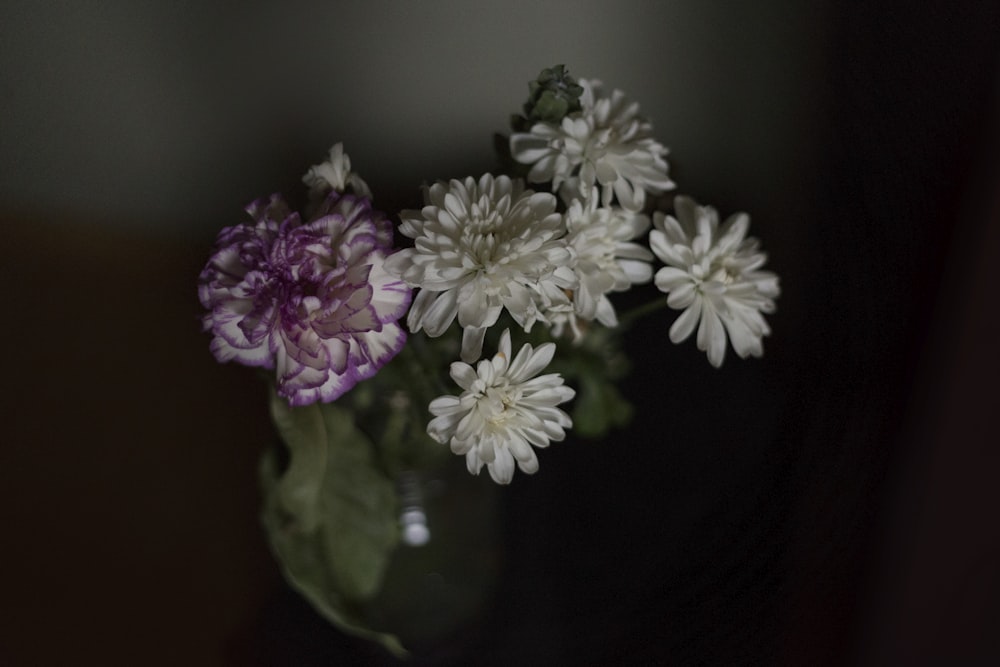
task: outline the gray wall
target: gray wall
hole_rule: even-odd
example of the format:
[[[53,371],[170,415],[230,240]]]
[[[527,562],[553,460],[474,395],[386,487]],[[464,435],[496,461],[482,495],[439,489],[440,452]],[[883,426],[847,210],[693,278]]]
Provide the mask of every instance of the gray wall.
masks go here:
[[[492,168],[492,133],[507,130],[507,118],[525,99],[527,82],[544,66],[565,62],[574,75],[600,78],[636,98],[671,151],[674,174],[683,191],[726,207],[775,206],[782,195],[802,187],[821,104],[825,5],[768,0],[749,9],[736,2],[508,2],[504,3],[368,1],[344,2],[291,1],[67,2],[4,2],[0,13],[0,209],[52,211],[158,234],[205,236],[240,219],[242,206],[250,199],[288,187],[335,142],[341,140],[385,207],[418,203],[420,182],[483,172]]]

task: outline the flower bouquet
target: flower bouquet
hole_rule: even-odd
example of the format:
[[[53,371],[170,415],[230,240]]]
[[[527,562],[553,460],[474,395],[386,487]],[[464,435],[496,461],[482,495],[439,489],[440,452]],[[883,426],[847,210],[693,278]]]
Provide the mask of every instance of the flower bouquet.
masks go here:
[[[669,328],[670,341],[678,344],[693,335],[713,367],[722,365],[729,344],[739,357],[760,356],[779,288],[777,276],[761,268],[766,258],[748,232],[749,217],[739,212],[721,223],[716,210],[679,195],[670,210],[657,210],[675,185],[668,175],[667,152],[634,101],[594,80],[572,78],[562,65],[541,71],[508,136],[497,135],[498,172],[438,182],[424,188],[422,208],[398,212],[398,224],[376,208],[370,190],[338,143],[325,161],[307,171],[299,200],[276,194],[249,204],[247,222],[223,229],[198,284],[214,358],[261,368],[271,390],[271,415],[281,442],[262,457],[263,524],[286,579],[325,617],[345,631],[378,641],[397,654],[483,602],[446,594],[440,625],[409,634],[397,624],[402,614],[434,617],[392,591],[408,557],[430,549],[450,527],[434,520],[433,505],[458,515],[470,506],[460,493],[479,493],[487,508],[496,502],[494,484],[470,477],[443,489],[457,454],[473,476],[483,470],[500,486],[539,470],[538,451],[574,433],[595,439],[630,420],[631,408],[615,385],[629,370],[620,336],[633,320],[669,308],[681,311]],[[464,542],[484,545],[478,556],[450,555],[466,564],[458,589],[472,590],[494,561],[489,541],[481,536]],[[619,315],[611,297],[648,282],[656,288],[649,303]],[[480,521],[459,518],[460,530],[476,531]]]

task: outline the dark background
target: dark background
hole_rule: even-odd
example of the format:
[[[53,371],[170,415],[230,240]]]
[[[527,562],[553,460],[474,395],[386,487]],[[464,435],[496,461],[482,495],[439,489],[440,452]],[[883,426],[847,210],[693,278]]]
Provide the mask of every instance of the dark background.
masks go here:
[[[800,231],[785,240],[767,221],[757,230],[785,287],[763,361],[730,359],[716,372],[692,344],[669,346],[664,322],[649,320],[627,335],[634,368],[622,389],[638,407],[634,425],[603,442],[567,441],[545,451],[538,476],[518,476],[504,494],[505,568],[495,608],[459,642],[415,661],[487,664],[988,664],[1000,662],[1000,492],[995,482],[1000,465],[995,433],[998,322],[995,265],[1000,258],[1000,172],[998,168],[1000,11],[993,3],[848,2],[825,8],[821,80],[810,87],[815,147],[784,200],[770,205],[798,221]],[[283,586],[257,524],[256,458],[270,434],[263,392],[249,372],[212,364],[198,326],[193,281],[207,254],[206,238],[151,237],[100,223],[100,215],[19,202],[2,208],[7,240],[0,245],[0,303],[5,305],[3,345],[14,365],[4,389],[5,419],[15,427],[0,449],[0,488],[4,488],[0,658],[7,664],[354,664],[387,659],[368,645],[340,636]],[[722,213],[743,205],[722,188]]]

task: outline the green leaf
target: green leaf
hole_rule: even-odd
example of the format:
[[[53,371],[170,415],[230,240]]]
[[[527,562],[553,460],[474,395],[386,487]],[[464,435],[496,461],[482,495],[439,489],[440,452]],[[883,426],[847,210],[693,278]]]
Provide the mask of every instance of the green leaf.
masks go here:
[[[280,504],[289,514],[294,515],[302,531],[313,531],[317,527],[321,505],[320,494],[327,466],[328,445],[323,417],[317,405],[293,409],[276,394],[272,394],[271,405],[272,419],[282,439],[288,447],[291,454],[289,466],[275,488]]]
[[[288,447],[291,461],[283,474],[279,473],[274,453],[266,456],[260,469],[265,498],[262,518],[270,543],[288,581],[326,618],[346,632],[382,643],[389,650],[398,654],[406,653],[395,637],[367,626],[363,604],[379,591],[388,561],[399,540],[396,487],[375,464],[373,442],[355,426],[350,411],[331,404],[291,408],[277,395],[272,396],[272,415],[281,438]]]
[[[560,347],[550,367],[551,372],[559,372],[578,390],[571,411],[574,433],[585,438],[602,438],[613,428],[627,426],[633,417],[634,408],[618,389],[616,382],[626,375],[629,369],[628,360],[621,347],[621,339],[614,330],[598,326],[592,326],[585,335],[581,344]]]
[[[626,426],[631,420],[634,408],[621,394],[613,383],[589,374],[580,375],[580,388],[572,411],[573,427],[575,432],[582,437],[595,438],[603,437],[614,427]]]

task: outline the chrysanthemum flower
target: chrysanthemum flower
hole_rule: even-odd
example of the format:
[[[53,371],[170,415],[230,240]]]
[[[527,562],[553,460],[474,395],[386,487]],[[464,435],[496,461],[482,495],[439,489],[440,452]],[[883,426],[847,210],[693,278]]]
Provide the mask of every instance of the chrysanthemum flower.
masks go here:
[[[561,441],[572,424],[571,418],[556,406],[573,398],[575,391],[565,386],[559,374],[538,375],[550,362],[556,349],[553,343],[542,344],[536,349],[526,343],[512,359],[509,328],[501,336],[498,353],[491,360],[481,359],[475,368],[461,361],[451,364],[450,375],[463,390],[460,396],[441,396],[430,402],[429,410],[435,417],[428,424],[427,431],[438,443],[449,444],[453,453],[465,456],[468,470],[475,475],[486,465],[493,481],[507,485],[513,477],[515,465],[524,473],[531,474],[538,470],[538,460],[532,447],[547,447],[550,441]]]
[[[571,202],[565,216],[567,231],[566,241],[575,255],[574,271],[578,278],[578,287],[573,293],[574,315],[586,321],[597,319],[602,325],[617,326],[617,315],[607,294],[627,290],[634,284],[648,282],[652,277],[652,254],[646,247],[632,242],[649,228],[650,222],[647,216],[625,210],[619,207],[599,206],[596,189],[588,200],[577,199]]]
[[[657,194],[672,188],[674,184],[668,176],[667,149],[653,138],[651,124],[639,115],[639,104],[628,100],[622,91],[616,89],[608,95],[598,80],[579,80],[584,90],[580,98],[582,110],[567,114],[559,124],[540,122],[532,126],[529,132],[511,134],[510,151],[515,160],[531,167],[526,179],[534,184],[552,181],[553,191],[559,191],[562,187],[578,196],[587,196],[595,184],[600,184],[603,204],[610,204],[613,194],[620,206],[631,211],[640,211],[644,208],[646,191]]]
[[[219,235],[215,252],[200,276],[199,297],[208,312],[203,319],[204,327],[214,335],[210,349],[219,362],[231,361],[276,370],[278,392],[294,406],[336,399],[362,379],[372,376],[402,348],[406,335],[397,322],[410,303],[411,291],[404,283],[386,273],[383,265],[392,243],[392,223],[382,214],[372,209],[368,199],[333,193],[328,197],[314,220],[303,224],[278,195],[251,204],[247,209],[254,222],[226,228]]]
[[[311,191],[324,196],[331,190],[341,193],[345,193],[349,190],[354,194],[371,199],[372,194],[368,185],[357,173],[351,171],[351,164],[349,156],[344,152],[342,143],[337,143],[330,150],[328,159],[320,164],[312,166],[302,179]]]
[[[477,181],[472,178],[435,183],[427,192],[427,204],[421,211],[402,211],[400,232],[415,240],[415,247],[402,250],[386,260],[386,269],[420,290],[408,315],[407,323],[412,333],[423,329],[431,337],[441,336],[456,318],[463,330],[461,359],[470,364],[480,357],[486,328],[496,323],[503,308],[527,331],[540,316],[533,298],[537,286],[547,282],[562,288],[574,288],[576,279],[570,267],[571,253],[562,238],[565,231],[552,194],[525,190],[521,181],[487,174]]]
[[[700,206],[689,197],[675,197],[676,218],[659,213],[653,215],[654,230],[650,232],[650,246],[657,257],[667,265],[659,270],[654,278],[657,288],[668,294],[667,302],[670,307],[684,310],[670,329],[671,342],[678,343],[686,339],[698,326],[697,348],[707,352],[710,363],[717,367],[723,363],[726,347],[727,335],[740,358],[763,355],[762,337],[771,333],[762,313],[772,313],[775,308],[774,300],[780,293],[777,275],[759,269],[766,262],[766,255],[758,250],[758,240],[746,237],[750,218],[744,213],[733,214],[720,228],[716,209]]]

